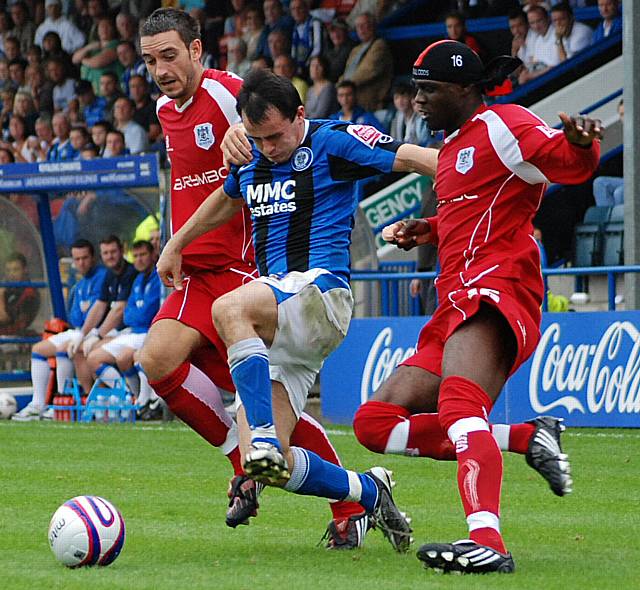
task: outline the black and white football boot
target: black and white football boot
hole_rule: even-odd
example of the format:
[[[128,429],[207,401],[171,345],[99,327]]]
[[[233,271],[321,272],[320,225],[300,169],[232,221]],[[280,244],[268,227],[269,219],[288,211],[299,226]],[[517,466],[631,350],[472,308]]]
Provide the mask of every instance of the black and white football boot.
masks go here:
[[[371,526],[369,515],[366,513],[362,513],[338,520],[334,519],[330,522],[324,535],[320,542],[327,540],[326,548],[333,550],[352,550],[363,546],[366,533]]]
[[[563,453],[560,440],[561,434],[566,428],[562,419],[546,416],[541,416],[526,422],[535,425],[535,431],[530,441],[526,456],[527,463],[547,481],[553,493],[559,496],[563,496],[572,492],[572,486],[573,482],[570,473],[570,466],[568,454]]]
[[[229,500],[229,507],[227,511],[225,521],[227,526],[234,528],[240,525],[249,525],[249,517],[256,517],[259,506],[258,498],[264,486],[260,483],[254,481],[248,477],[243,475],[236,475],[230,480],[228,494]]]
[[[478,544],[471,540],[461,540],[453,543],[433,543],[422,545],[417,552],[418,559],[423,562],[425,568],[441,573],[483,574],[488,573],[513,573],[516,569],[511,553],[503,554],[489,547]]]

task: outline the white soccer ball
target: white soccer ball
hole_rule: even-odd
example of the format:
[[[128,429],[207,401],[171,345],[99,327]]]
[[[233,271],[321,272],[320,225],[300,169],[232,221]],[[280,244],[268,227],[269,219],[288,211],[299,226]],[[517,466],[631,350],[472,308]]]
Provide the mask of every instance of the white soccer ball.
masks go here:
[[[0,392],[0,419],[9,419],[16,413],[17,409],[17,404],[16,400],[14,396],[7,392]]]
[[[119,555],[123,547],[125,539],[125,524],[120,512],[109,501],[97,496],[78,496],[69,500],[57,509],[50,522],[48,534],[49,545],[58,561],[71,568],[83,566],[105,566],[111,564]]]

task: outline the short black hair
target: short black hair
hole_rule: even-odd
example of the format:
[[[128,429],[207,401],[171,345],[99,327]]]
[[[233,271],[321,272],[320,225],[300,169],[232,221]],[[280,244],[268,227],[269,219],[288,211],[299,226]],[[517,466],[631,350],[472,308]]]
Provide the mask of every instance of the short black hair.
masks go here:
[[[79,238],[72,243],[70,247],[71,250],[76,249],[82,249],[87,248],[89,251],[91,256],[95,256],[95,250],[93,244],[88,240],[83,238]]]
[[[123,249],[123,245],[121,239],[117,236],[114,234],[110,234],[100,239],[99,244],[101,244],[99,245],[116,243],[120,249]]]
[[[559,2],[551,7],[551,13],[556,12],[563,12],[569,15],[569,16],[573,16],[573,11],[569,3],[567,2]]]
[[[346,79],[341,81],[336,85],[336,89],[345,88],[351,88],[354,92],[355,93],[357,89],[356,88],[356,84],[352,81],[348,79]]]
[[[172,31],[176,31],[187,48],[189,47],[194,40],[201,38],[200,27],[198,21],[182,10],[174,8],[159,8],[154,11],[142,24],[139,31],[140,37],[147,36],[153,36],[162,33]]]
[[[150,241],[146,240],[137,240],[132,244],[131,249],[131,250],[135,250],[143,248],[146,248],[149,253],[153,253],[154,249],[154,248]]]
[[[237,100],[237,110],[240,115],[244,114],[251,123],[258,124],[265,119],[267,111],[274,108],[291,121],[295,119],[298,109],[302,104],[300,95],[289,79],[277,75],[267,69],[257,69],[249,72],[245,78]]]
[[[466,19],[463,13],[455,10],[448,13],[447,13],[445,17],[445,21],[450,18],[454,18],[464,25],[466,24]]]
[[[392,89],[392,96],[399,95],[405,96],[409,96],[413,97],[415,94],[415,89],[409,82],[400,81],[395,84]]]
[[[27,268],[27,260],[24,254],[23,254],[19,252],[14,252],[5,260],[5,264],[11,262],[19,262],[23,268]]]
[[[111,79],[117,83],[119,82],[119,78],[117,74],[112,70],[108,70],[101,73],[100,78],[107,77],[111,78]]]
[[[526,23],[528,26],[528,22],[526,13],[520,8],[514,8],[509,12],[507,16],[508,20],[512,20],[519,19]]]
[[[113,128],[112,124],[109,121],[105,120],[99,120],[92,126],[92,130],[95,127],[102,127],[108,132],[112,130]]]

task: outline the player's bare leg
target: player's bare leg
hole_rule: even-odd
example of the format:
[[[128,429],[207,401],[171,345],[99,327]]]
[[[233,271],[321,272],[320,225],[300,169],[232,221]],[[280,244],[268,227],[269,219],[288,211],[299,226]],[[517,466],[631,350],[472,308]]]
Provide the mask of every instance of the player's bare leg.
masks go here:
[[[152,325],[144,345],[138,354],[139,361],[151,385],[158,395],[165,401],[172,412],[187,424],[212,445],[220,448],[233,465],[235,474],[240,476],[243,472],[237,447],[237,428],[233,420],[226,411],[218,388],[204,373],[194,366],[188,360],[197,349],[205,344],[205,339],[198,331],[172,319],[162,319]]]
[[[382,453],[426,457],[438,460],[456,460],[455,449],[441,425],[437,413],[438,397],[442,378],[419,367],[409,366],[399,366],[368,402],[359,407],[354,420],[354,431],[360,442],[371,451]],[[563,430],[562,420],[551,417],[539,417],[525,423],[513,425],[491,424],[490,428],[501,450],[525,455],[528,464],[545,478],[554,494],[562,496],[571,491],[570,467],[567,456],[562,451],[560,437]]]

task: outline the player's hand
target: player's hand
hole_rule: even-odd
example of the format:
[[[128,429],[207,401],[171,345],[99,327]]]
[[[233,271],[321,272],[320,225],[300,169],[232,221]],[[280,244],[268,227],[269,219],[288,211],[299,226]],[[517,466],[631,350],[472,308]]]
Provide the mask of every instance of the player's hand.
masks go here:
[[[244,126],[241,124],[232,125],[226,132],[221,144],[224,164],[228,169],[231,164],[241,166],[250,162],[253,158],[251,145],[247,137]]]
[[[429,222],[425,219],[407,219],[395,223],[385,227],[382,231],[382,238],[387,242],[392,243],[404,250],[409,250],[418,245],[428,243],[431,232],[431,227]]]
[[[69,359],[73,358],[80,347],[84,339],[83,334],[78,330],[71,338],[67,346],[67,352]]]
[[[584,146],[590,146],[594,139],[602,139],[603,135],[604,129],[600,120],[580,115],[573,118],[564,112],[560,112],[558,115],[562,122],[564,127],[564,132],[569,142],[575,145]]]
[[[169,240],[163,249],[156,265],[159,276],[165,286],[174,288],[177,290],[182,290],[182,272],[181,270],[182,256],[181,252],[172,244],[173,240]]]
[[[84,356],[88,358],[88,356],[94,347],[100,340],[98,330],[94,328],[87,335],[84,339],[82,343],[82,351]]]
[[[415,297],[419,296],[422,291],[422,280],[420,279],[412,279],[409,286],[410,293],[411,297],[415,298]]]

